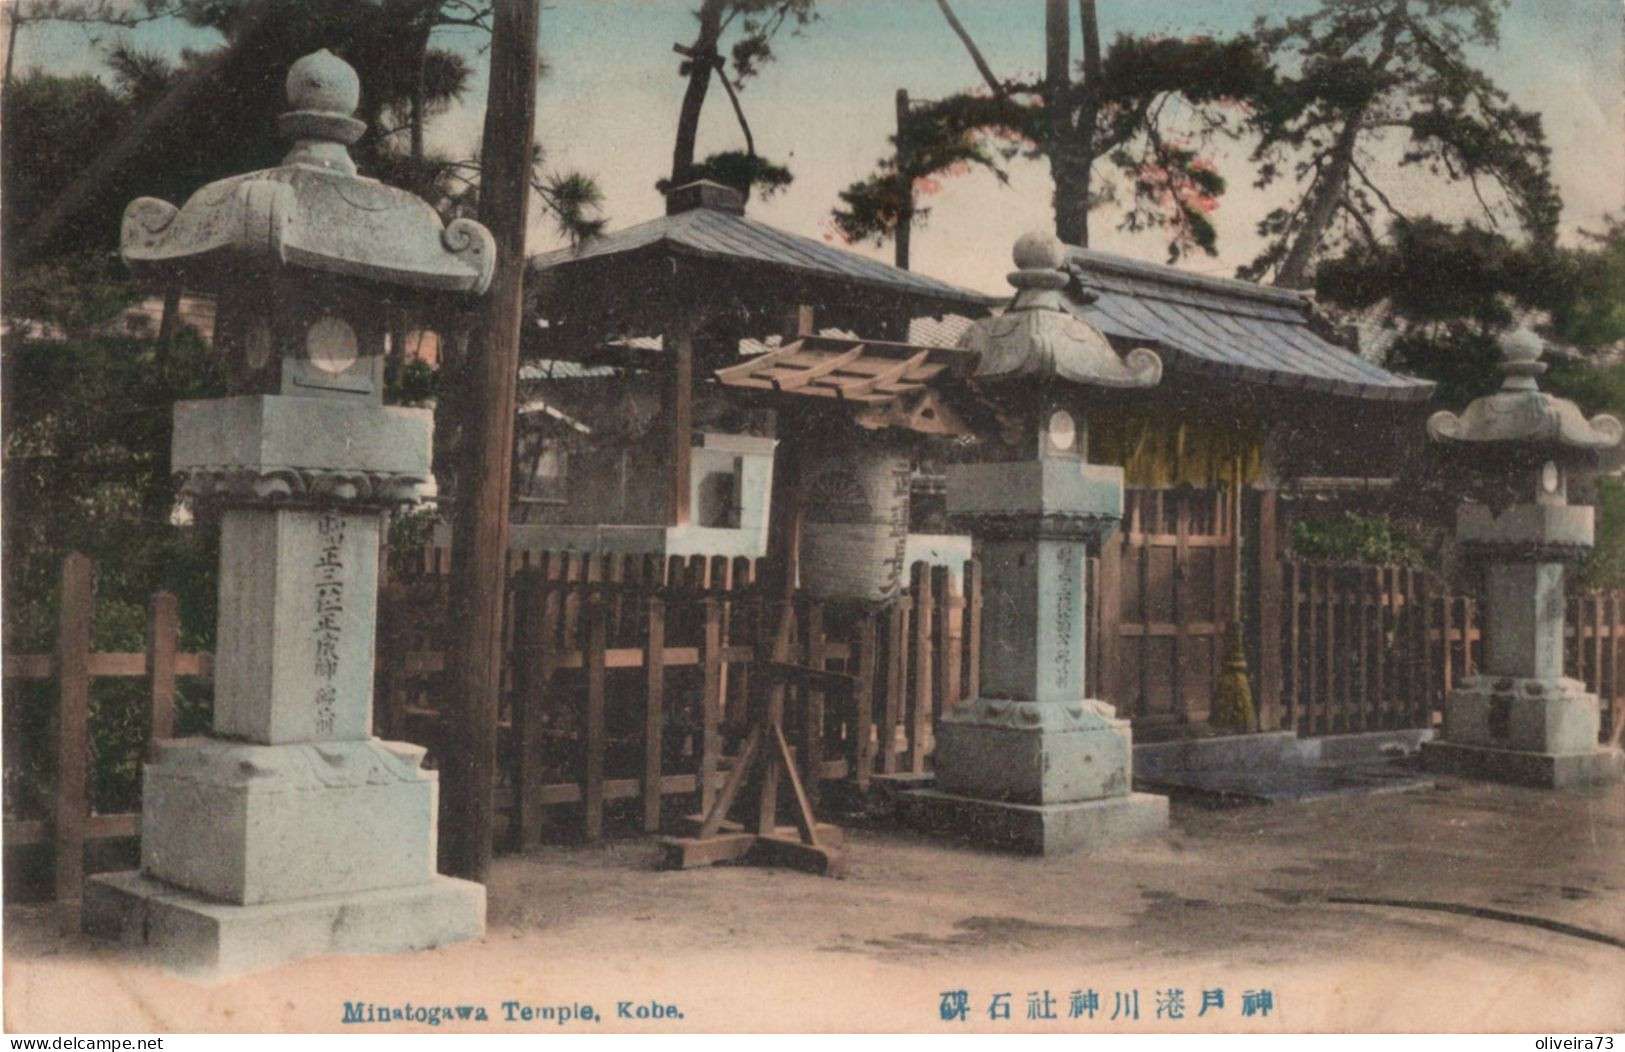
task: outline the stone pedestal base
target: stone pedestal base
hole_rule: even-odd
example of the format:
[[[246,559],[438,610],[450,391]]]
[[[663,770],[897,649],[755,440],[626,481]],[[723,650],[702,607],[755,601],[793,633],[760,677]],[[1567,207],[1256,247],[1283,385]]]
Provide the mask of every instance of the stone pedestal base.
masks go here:
[[[160,741],[144,771],[141,869],[147,875],[218,901],[253,904],[421,885],[435,874],[437,773],[420,768],[424,747],[375,739],[280,745],[260,745],[206,738]]]
[[[480,884],[437,875],[413,886],[252,905],[222,904],[133,871],[95,876],[86,881],[82,923],[86,933],[117,939],[150,962],[193,978],[222,978],[310,956],[326,954],[375,954],[419,950],[480,937],[484,934],[485,890]]]
[[[1482,675],[1468,678],[1446,698],[1443,740],[1460,745],[1480,746],[1491,749],[1560,754],[1589,752],[1597,746],[1600,723],[1600,706],[1596,695],[1587,692],[1582,681],[1559,677],[1541,678]]]
[[[911,790],[899,794],[905,819],[918,828],[941,835],[963,838],[982,846],[1032,855],[1048,855],[1097,850],[1122,842],[1158,835],[1166,831],[1170,822],[1168,797],[1139,793],[1081,802],[1034,805],[1000,802],[953,795],[935,790]]]
[[[1132,782],[1132,740],[1129,722],[1109,717],[1110,708],[1094,701],[1044,702],[979,698],[938,720],[933,758],[937,786],[946,794],[1033,805],[1069,803],[1124,795]]]
[[[485,897],[482,886],[435,874],[438,773],[421,769],[422,746],[374,739],[270,745],[198,738],[158,742],[144,773],[141,870],[96,877],[87,883],[83,919],[85,932],[119,938],[156,963],[184,974],[215,978],[317,954],[398,952],[480,937],[484,933]]]
[[[1423,765],[1430,771],[1547,788],[1565,788],[1618,780],[1621,776],[1621,752],[1597,747],[1600,718],[1599,701],[1579,680],[1554,677],[1510,677],[1483,675],[1468,678],[1447,697],[1442,738],[1422,745]]]
[[[982,697],[941,718],[933,758],[937,788],[899,793],[905,819],[929,831],[966,838],[985,846],[1029,854],[1052,854],[1101,848],[1117,842],[1160,833],[1168,826],[1168,798],[1132,792],[1132,737],[1128,721],[1116,720],[1111,706],[1088,698],[1069,701],[1006,700]]]
[[[1625,777],[1625,754],[1618,749],[1599,748],[1569,753],[1547,753],[1497,748],[1446,741],[1423,742],[1420,753],[1427,771],[1544,788],[1563,789],[1618,781]]]

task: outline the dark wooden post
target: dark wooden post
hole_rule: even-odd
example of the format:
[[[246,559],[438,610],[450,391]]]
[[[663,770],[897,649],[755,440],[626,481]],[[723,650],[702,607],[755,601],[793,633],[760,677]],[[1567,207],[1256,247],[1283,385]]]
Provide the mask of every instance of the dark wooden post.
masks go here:
[[[664,725],[663,700],[664,692],[665,602],[656,595],[646,599],[648,611],[644,744],[643,829],[648,832],[657,832],[660,826],[662,807],[663,763],[662,752]],[[707,775],[702,763],[702,786]]]
[[[62,567],[56,661],[59,693],[55,801],[53,830],[56,899],[62,911],[63,931],[76,931],[83,891],[83,860],[85,829],[89,815],[88,778],[88,726],[90,707],[89,658],[92,640],[93,595],[92,564],[86,556],[75,551],[67,556]]]
[[[907,152],[905,140],[905,128],[910,104],[909,95],[906,89],[898,89],[895,96],[896,136],[898,170],[896,191],[898,196],[899,211],[894,240],[894,261],[897,268],[907,271],[910,267],[911,235],[913,208],[913,183],[904,163]]]
[[[152,596],[149,611],[148,642],[148,664],[150,683],[148,719],[148,753],[150,757],[153,742],[172,737],[175,715],[176,662],[179,631],[177,598],[170,592],[158,592]]]
[[[1096,668],[1095,675],[1096,690],[1100,699],[1117,707],[1120,717],[1125,718],[1129,715],[1129,699],[1121,697],[1121,667],[1122,575],[1124,551],[1129,523],[1123,522],[1117,531],[1102,542],[1097,566],[1095,598],[1098,614],[1099,633],[1095,653],[1091,655]]]
[[[607,745],[606,722],[606,666],[608,607],[601,593],[595,590],[588,600],[588,640],[585,664],[587,671],[587,709],[585,717],[584,750],[585,754],[583,828],[584,837],[590,841],[601,839],[603,826],[605,765]]]
[[[459,710],[453,715],[449,762],[443,767],[444,815],[440,830],[447,873],[481,882],[488,880],[493,847],[501,647],[514,423],[536,98],[539,0],[494,0],[488,100],[483,133],[480,218],[496,239],[497,260],[491,295],[480,330],[462,436],[464,469],[459,473],[451,587],[452,634],[448,668]]]
[[[693,357],[693,321],[677,309],[670,314],[664,341],[668,359],[663,408],[667,419],[670,469],[668,476],[668,525],[679,526],[689,522],[691,515]]]
[[[911,679],[911,723],[907,731],[909,739],[908,754],[910,772],[923,773],[925,769],[926,742],[932,731],[933,660],[932,651],[933,616],[935,611],[931,568],[923,562],[917,562],[912,566],[913,626],[913,667]]]
[[[713,783],[722,760],[722,689],[723,657],[721,651],[722,627],[721,601],[708,597],[700,601],[704,620],[701,652],[702,672],[702,700],[701,757],[699,775],[701,813],[706,813],[714,802],[716,789]]]
[[[1257,642],[1255,667],[1258,671],[1259,694],[1257,709],[1260,729],[1276,729],[1281,725],[1283,681],[1282,652],[1283,644],[1281,619],[1283,606],[1285,565],[1281,559],[1277,491],[1271,487],[1257,490],[1255,541],[1256,570],[1255,574],[1257,610],[1253,617]]]

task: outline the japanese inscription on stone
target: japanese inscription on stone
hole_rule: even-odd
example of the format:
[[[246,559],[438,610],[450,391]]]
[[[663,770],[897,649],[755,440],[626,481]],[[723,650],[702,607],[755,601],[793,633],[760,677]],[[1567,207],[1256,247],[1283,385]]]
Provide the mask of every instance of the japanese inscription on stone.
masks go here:
[[[1080,594],[1079,563],[1077,549],[1071,544],[1058,544],[1055,549],[1057,557],[1056,575],[1054,588],[1056,619],[1055,627],[1057,647],[1054,664],[1054,681],[1057,688],[1066,689],[1072,684],[1074,654],[1072,647],[1075,625],[1075,597]]]
[[[338,673],[345,586],[342,548],[346,526],[344,516],[328,510],[317,521],[318,545],[314,579],[315,643],[314,670],[318,684],[314,700],[315,729],[318,737],[332,737],[335,725],[337,693],[334,680]]]

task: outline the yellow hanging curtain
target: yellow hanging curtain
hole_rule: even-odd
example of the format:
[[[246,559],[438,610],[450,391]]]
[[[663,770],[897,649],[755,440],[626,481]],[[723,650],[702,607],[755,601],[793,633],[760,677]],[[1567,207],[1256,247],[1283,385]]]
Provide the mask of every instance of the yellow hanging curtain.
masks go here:
[[[1254,482],[1260,477],[1263,428],[1257,418],[1250,417],[1181,413],[1176,420],[1162,414],[1103,407],[1088,414],[1090,462],[1123,466],[1126,486],[1133,488],[1169,488],[1182,485],[1209,487],[1232,481],[1239,470],[1242,484]]]

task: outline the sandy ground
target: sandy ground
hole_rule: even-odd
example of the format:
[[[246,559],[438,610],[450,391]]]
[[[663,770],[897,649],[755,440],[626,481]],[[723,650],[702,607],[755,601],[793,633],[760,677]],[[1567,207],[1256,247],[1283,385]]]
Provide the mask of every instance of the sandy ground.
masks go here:
[[[489,931],[485,940],[413,955],[316,959],[205,987],[121,959],[115,950],[79,937],[59,938],[49,909],[19,906],[5,912],[4,1024],[9,1032],[430,1031],[426,1023],[342,1025],[345,1003],[484,1006],[489,1022],[441,1024],[440,1030],[567,1032],[624,1030],[773,1031],[1500,1031],[1590,1033],[1625,1031],[1625,948],[1516,923],[1433,911],[1330,903],[1331,895],[1426,900],[1500,909],[1625,939],[1625,787],[1579,796],[1448,781],[1426,792],[1216,811],[1176,804],[1171,836],[1094,855],[1021,860],[884,829],[855,830],[847,880],[736,866],[685,872],[655,872],[656,849],[645,840],[546,850],[499,860],[490,892]],[[535,1006],[592,1005],[600,1021],[507,1020],[503,1001]],[[680,1014],[659,1021],[617,1018],[618,1003],[674,1005]],[[942,993],[966,990],[969,1019],[942,1021]],[[1100,1013],[1069,1018],[1071,992],[1097,991]],[[1029,1019],[1029,997],[1049,991],[1056,1019]],[[1183,990],[1184,1018],[1157,1017],[1157,1001]],[[1269,990],[1272,1011],[1243,1015],[1245,993]],[[993,994],[1009,992],[1010,1020],[988,1018]],[[1224,990],[1224,1006],[1197,1017],[1204,990]],[[1109,1016],[1137,990],[1140,1018]]]

